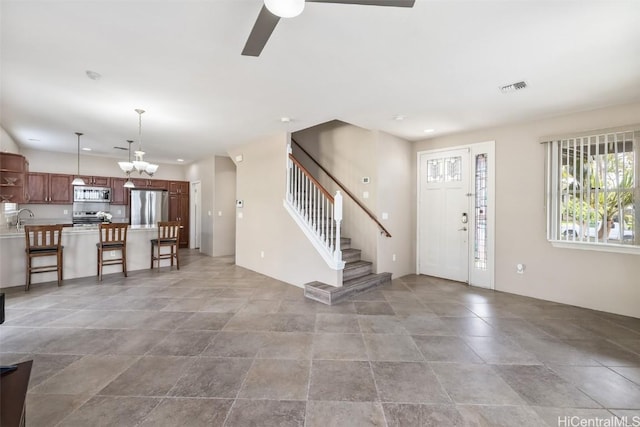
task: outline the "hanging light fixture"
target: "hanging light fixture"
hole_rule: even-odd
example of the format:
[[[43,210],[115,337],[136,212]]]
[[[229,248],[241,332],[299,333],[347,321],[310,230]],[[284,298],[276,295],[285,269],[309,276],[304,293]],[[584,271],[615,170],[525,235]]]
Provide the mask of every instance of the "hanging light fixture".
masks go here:
[[[74,186],[84,186],[85,184],[84,180],[79,176],[80,174],[80,137],[84,134],[79,132],[74,132],[77,136],[77,175],[75,179],[70,183]]]
[[[121,169],[126,173],[127,179],[124,185],[125,188],[135,188],[135,184],[131,181],[130,174],[134,167],[133,163],[131,161],[131,145],[133,142],[133,140],[127,140],[128,146],[128,162],[118,162]]]
[[[144,155],[146,154],[142,149],[141,122],[141,117],[145,110],[139,109],[134,109],[139,116],[139,145],[138,149],[134,153],[134,162],[119,162],[120,168],[126,173],[130,173],[134,169],[140,173],[140,174],[145,173],[151,177],[157,170],[159,166],[148,162],[144,161]]]
[[[263,0],[266,7],[270,12],[279,17],[286,18],[292,18],[297,16],[301,14],[304,9],[305,4],[305,0]]]

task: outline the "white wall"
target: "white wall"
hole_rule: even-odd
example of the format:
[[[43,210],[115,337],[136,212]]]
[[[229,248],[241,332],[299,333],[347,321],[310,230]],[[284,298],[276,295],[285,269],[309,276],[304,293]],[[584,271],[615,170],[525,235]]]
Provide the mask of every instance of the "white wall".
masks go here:
[[[5,152],[19,154],[20,151],[18,146],[10,135],[0,126],[0,152]]]
[[[640,122],[640,103],[638,103],[529,122],[425,140],[415,144],[414,158],[421,151],[494,140],[496,145],[496,236],[495,289],[522,295],[626,315],[640,317],[640,256],[600,252],[553,248],[546,238],[544,146],[539,143],[540,137],[634,124]],[[524,275],[517,274],[515,266],[519,263],[526,264]],[[414,194],[413,206],[415,210],[416,202]]]
[[[378,165],[377,180],[377,207],[376,211],[381,219],[384,212],[388,214],[388,220],[380,219],[382,223],[392,236],[388,238],[378,232],[377,253],[377,267],[378,271],[392,272],[395,278],[415,272],[415,254],[412,243],[415,238],[415,229],[411,226],[415,221],[415,210],[413,204],[416,188],[415,161],[413,153],[413,144],[400,138],[381,132],[376,132]],[[393,258],[394,253],[396,257],[395,262]]]
[[[341,283],[341,273],[330,269],[285,209],[282,203],[285,197],[286,183],[287,147],[288,137],[284,132],[229,150],[232,159],[239,155],[243,156],[243,162],[236,162],[236,199],[243,200],[244,208],[236,208],[237,214],[242,214],[242,218],[236,216],[236,264],[297,286],[317,280],[335,286]]]
[[[236,220],[235,211],[236,181],[236,166],[229,157],[215,156],[215,205],[213,213],[214,218],[214,247],[213,256],[218,256],[231,255],[235,253]]]

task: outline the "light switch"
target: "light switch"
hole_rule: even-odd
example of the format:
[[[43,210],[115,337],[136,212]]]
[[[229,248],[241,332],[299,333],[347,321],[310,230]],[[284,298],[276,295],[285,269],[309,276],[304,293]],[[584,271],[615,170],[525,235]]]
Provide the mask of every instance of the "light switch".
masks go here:
[[[208,216],[212,216],[212,211],[208,211]]]
[[[370,192],[367,191],[363,192],[362,196],[364,199],[368,199],[369,197],[369,193]]]
[[[218,211],[218,216],[221,217],[222,215],[222,211]]]
[[[243,161],[243,157],[242,155],[239,155],[235,156],[236,163],[237,162],[241,162]]]
[[[243,212],[238,212],[238,218],[241,219],[243,218]]]
[[[386,212],[383,212],[381,215],[383,220],[388,220],[389,216],[390,215]]]

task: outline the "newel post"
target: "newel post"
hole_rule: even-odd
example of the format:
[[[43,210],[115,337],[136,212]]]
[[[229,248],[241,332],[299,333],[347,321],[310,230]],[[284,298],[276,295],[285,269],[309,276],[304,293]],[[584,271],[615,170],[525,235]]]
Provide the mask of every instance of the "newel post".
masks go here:
[[[291,203],[293,202],[292,189],[293,184],[292,181],[292,173],[293,163],[290,157],[292,153],[292,147],[289,141],[287,144],[287,153],[286,162],[287,166],[286,187],[286,199]]]
[[[342,219],[342,207],[343,199],[340,191],[336,191],[334,198],[334,218],[336,225],[335,240],[335,244],[334,259],[337,263],[342,261],[342,256],[340,240],[340,227]]]

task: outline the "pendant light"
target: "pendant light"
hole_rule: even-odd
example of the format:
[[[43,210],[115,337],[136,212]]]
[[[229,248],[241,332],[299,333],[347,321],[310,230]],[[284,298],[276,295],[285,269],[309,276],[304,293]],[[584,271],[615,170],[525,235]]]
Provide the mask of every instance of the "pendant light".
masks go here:
[[[119,162],[120,167],[125,171],[127,176],[127,180],[124,185],[125,188],[135,188],[135,184],[131,181],[130,174],[131,170],[133,170],[133,165],[131,162],[131,145],[133,142],[133,140],[127,140],[128,146],[128,162]]]
[[[77,136],[77,175],[75,179],[70,183],[74,186],[84,186],[85,184],[84,180],[79,176],[80,174],[80,137],[84,134],[79,132],[74,132]]]
[[[134,109],[139,116],[139,145],[138,149],[134,153],[135,160],[133,162],[133,166],[140,174],[145,173],[151,177],[157,170],[159,166],[157,165],[146,162],[143,157],[146,153],[142,149],[141,122],[141,117],[145,110],[139,109]]]

